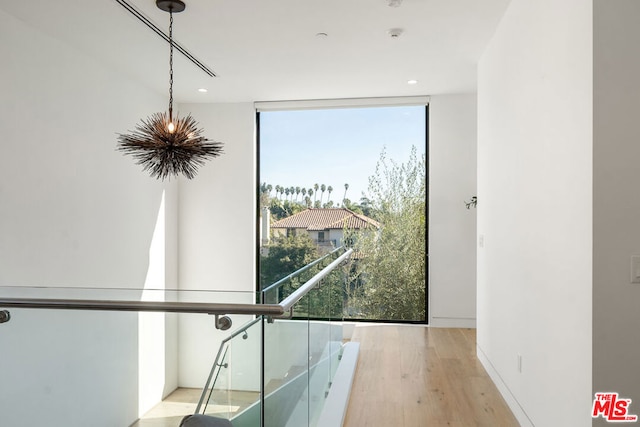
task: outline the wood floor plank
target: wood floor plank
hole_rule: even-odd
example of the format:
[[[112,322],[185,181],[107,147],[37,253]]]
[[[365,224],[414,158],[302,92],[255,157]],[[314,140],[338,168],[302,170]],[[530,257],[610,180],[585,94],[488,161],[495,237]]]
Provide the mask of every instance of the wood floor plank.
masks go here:
[[[344,427],[389,427],[422,427],[427,426],[470,427],[479,426],[506,427],[519,426],[515,418],[476,357],[475,329],[463,329],[430,328],[412,325],[356,325],[352,340],[360,343],[360,355]]]
[[[374,340],[366,339],[361,342],[360,353],[366,352],[370,357],[359,360],[357,370],[367,373],[354,387],[355,394],[362,397],[367,396],[368,405],[355,406],[352,415],[355,425],[373,427],[377,425],[395,425],[397,419],[402,417],[402,396],[396,394],[388,395],[384,392],[368,393],[382,384],[386,389],[400,389],[402,380],[393,367],[397,363],[400,356],[398,347],[390,348],[385,347],[385,343],[397,341],[399,334],[397,328],[389,327],[379,331],[380,340]],[[362,334],[366,336],[366,330]]]

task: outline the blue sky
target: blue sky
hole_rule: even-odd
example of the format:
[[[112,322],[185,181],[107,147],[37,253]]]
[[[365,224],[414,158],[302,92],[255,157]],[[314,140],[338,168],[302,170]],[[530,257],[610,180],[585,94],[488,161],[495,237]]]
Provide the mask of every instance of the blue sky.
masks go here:
[[[303,110],[267,112],[260,113],[260,182],[288,187],[312,188],[315,183],[329,185],[334,189],[331,198],[336,204],[341,203],[344,192],[344,183],[350,184],[346,197],[357,203],[368,187],[368,177],[373,174],[382,150],[386,147],[387,157],[399,162],[407,162],[412,145],[416,147],[419,154],[425,153],[425,106],[411,107],[386,107],[347,109]],[[323,201],[327,200],[326,192]]]

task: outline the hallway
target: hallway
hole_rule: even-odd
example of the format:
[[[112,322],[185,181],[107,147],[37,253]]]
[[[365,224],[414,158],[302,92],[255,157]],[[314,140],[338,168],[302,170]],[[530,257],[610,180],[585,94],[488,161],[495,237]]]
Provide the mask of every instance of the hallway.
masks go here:
[[[473,427],[477,426],[498,427],[511,427],[519,425],[476,356],[476,329],[429,328],[417,325],[402,325],[360,324],[355,327],[352,341],[360,342],[360,355],[344,427],[417,427],[432,426]]]

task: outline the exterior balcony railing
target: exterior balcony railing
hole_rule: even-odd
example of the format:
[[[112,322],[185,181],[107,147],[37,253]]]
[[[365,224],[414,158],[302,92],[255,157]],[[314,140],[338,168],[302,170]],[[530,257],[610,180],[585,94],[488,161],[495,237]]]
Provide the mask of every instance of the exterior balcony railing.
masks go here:
[[[314,243],[319,246],[326,246],[337,247],[337,240],[335,239],[318,239],[314,240]]]

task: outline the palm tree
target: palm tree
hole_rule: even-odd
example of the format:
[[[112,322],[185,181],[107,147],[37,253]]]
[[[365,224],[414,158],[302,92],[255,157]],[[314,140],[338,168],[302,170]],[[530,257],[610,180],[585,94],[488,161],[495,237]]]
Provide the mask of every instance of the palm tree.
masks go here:
[[[268,206],[269,200],[266,181],[265,183],[260,184],[260,191],[259,195],[260,205],[261,207]]]
[[[270,184],[268,184],[267,187],[267,191],[269,195],[270,198],[271,195],[271,191],[273,190],[273,186]]]
[[[327,202],[329,202],[331,194],[332,190],[333,192],[333,188],[332,186],[328,186],[327,189],[328,193],[328,197]]]
[[[308,191],[309,198],[314,195],[314,190],[311,188],[309,188]],[[314,202],[315,200],[315,195],[314,197]]]
[[[344,184],[345,191],[343,196],[342,203],[344,206],[344,200],[346,199],[346,195],[347,191],[349,188],[349,184],[347,183]]]
[[[304,200],[307,193],[307,189],[306,188],[302,188],[301,191],[303,197],[303,201]]]
[[[295,192],[295,187],[291,186],[289,189],[290,191],[291,197],[290,201],[292,202],[293,200],[293,196]]]
[[[318,183],[315,183],[314,186],[314,188],[316,196],[317,196],[317,194],[319,187]],[[315,204],[316,199],[314,196],[314,206]]]
[[[284,191],[284,192],[287,198],[289,196],[290,192],[289,188],[285,188]]]
[[[298,197],[301,192],[301,189],[298,185],[295,189],[296,197],[296,203],[298,198]]]
[[[324,193],[326,190],[326,186],[327,185],[323,184],[320,187],[321,193],[322,191],[320,202],[321,206],[322,205],[322,201]]]
[[[276,185],[275,187],[276,195],[277,200],[279,197],[280,190],[280,186],[278,185]]]

